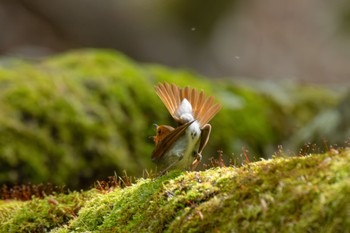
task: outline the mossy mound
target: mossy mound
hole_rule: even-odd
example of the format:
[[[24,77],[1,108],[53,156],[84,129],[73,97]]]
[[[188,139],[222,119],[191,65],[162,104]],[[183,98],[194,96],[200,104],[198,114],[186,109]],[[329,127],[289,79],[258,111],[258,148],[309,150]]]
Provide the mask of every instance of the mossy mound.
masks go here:
[[[152,85],[134,65],[121,55],[105,52],[97,53],[76,53],[54,58],[38,63],[32,64],[17,62],[6,68],[0,69],[0,82],[1,89],[0,104],[2,110],[0,120],[0,151],[1,161],[0,168],[1,172],[0,181],[4,182],[30,182],[35,183],[45,181],[76,187],[82,184],[91,177],[97,179],[99,175],[113,174],[113,170],[120,172],[125,169],[132,174],[149,160],[143,156],[149,154],[151,147],[151,143],[147,143],[147,130],[152,123],[152,119],[161,119],[157,110],[161,105],[153,94]]]
[[[18,233],[22,228],[29,232],[41,228],[54,232],[192,232],[330,232],[346,232],[350,227],[349,213],[350,209],[350,172],[349,168],[350,158],[350,148],[339,151],[333,149],[325,154],[316,154],[303,157],[286,158],[282,157],[247,164],[240,168],[228,167],[211,169],[200,172],[171,172],[165,176],[154,179],[141,179],[133,186],[104,193],[92,190],[81,194],[73,193],[66,196],[50,196],[43,200],[36,199],[23,203],[9,205],[0,205],[3,214],[1,219],[2,233],[11,230]]]
[[[77,216],[78,212],[85,202],[93,197],[93,191],[81,193],[77,192],[73,192],[68,195],[60,194],[53,196],[49,196],[44,199],[40,199],[34,198],[33,200],[25,202],[15,201],[11,200],[0,202],[0,232],[47,232],[55,226],[60,226]]]
[[[298,96],[297,101],[287,104],[262,91],[242,85],[225,81],[212,82],[188,71],[174,70],[155,65],[139,64],[114,51],[102,50],[76,51],[34,62],[15,60],[0,60],[0,183],[30,183],[49,182],[75,188],[90,186],[94,180],[107,177],[115,172],[121,175],[125,169],[129,175],[141,176],[143,169],[155,168],[150,159],[153,143],[148,137],[154,134],[153,123],[173,123],[165,108],[155,93],[153,87],[158,82],[173,82],[181,86],[190,86],[205,90],[208,95],[213,95],[224,107],[212,122],[213,128],[211,140],[204,153],[209,157],[214,156],[219,148],[223,150],[227,158],[240,153],[242,146],[246,147],[252,156],[257,154],[263,157],[271,153],[278,144],[287,139],[294,130],[296,124],[302,125],[319,112],[335,105],[337,96],[321,88],[294,87],[286,90],[285,96]]]

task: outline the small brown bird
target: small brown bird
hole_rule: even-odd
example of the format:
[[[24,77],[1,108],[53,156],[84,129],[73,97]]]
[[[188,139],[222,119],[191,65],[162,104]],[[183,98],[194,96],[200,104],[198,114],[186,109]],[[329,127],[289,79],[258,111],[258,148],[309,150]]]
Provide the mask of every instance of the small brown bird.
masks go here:
[[[181,88],[173,84],[164,83],[164,84],[159,83],[155,88],[156,92],[168,110],[171,115],[180,126],[174,128],[170,126],[164,125],[157,126],[156,136],[153,137],[156,146],[152,154],[152,160],[157,163],[164,172],[172,168],[180,168],[190,170],[195,168],[202,158],[201,154],[209,139],[211,131],[211,125],[207,123],[214,117],[221,108],[221,104],[214,104],[214,97],[206,97],[203,91],[200,92],[195,89],[190,89],[189,87]]]

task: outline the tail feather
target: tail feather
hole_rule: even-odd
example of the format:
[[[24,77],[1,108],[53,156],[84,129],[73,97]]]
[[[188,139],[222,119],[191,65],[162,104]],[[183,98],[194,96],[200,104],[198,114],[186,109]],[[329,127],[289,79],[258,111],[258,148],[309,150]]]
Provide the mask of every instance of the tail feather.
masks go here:
[[[197,115],[198,117],[201,113],[201,105],[202,107],[205,101],[205,95],[203,91],[201,93],[200,91],[199,98],[199,99],[197,103],[194,103],[195,105]]]
[[[172,95],[173,92],[169,91],[171,92],[168,91],[166,85],[170,85],[166,83],[163,85],[159,85],[155,86],[155,88],[156,92],[166,107],[173,117],[174,117],[173,113],[174,114],[178,105],[178,104]],[[173,101],[175,102],[173,105]]]
[[[166,100],[168,101],[168,105],[172,107],[171,108],[172,110],[176,108],[177,106],[176,100],[174,96],[174,92],[173,94],[171,87],[168,83],[165,83],[165,86],[164,91],[165,95],[167,98]]]
[[[181,88],[173,84],[164,83],[164,84],[159,83],[155,88],[156,92],[172,116],[175,120],[181,122],[181,120],[178,111],[177,111],[183,99],[187,99],[190,103],[192,107],[192,112],[193,116],[200,124],[202,126],[208,123],[217,113],[221,108],[221,104],[214,104],[214,96],[207,97],[203,91],[200,92],[194,88],[184,87],[186,88]]]
[[[216,105],[211,106],[209,110],[203,115],[199,121],[200,122],[206,122],[202,125],[204,125],[210,121],[216,114],[221,108],[222,107],[218,104],[214,104]]]
[[[172,85],[173,95],[174,93],[175,102],[176,104],[181,103],[182,100],[180,96],[180,91],[178,87],[174,85]]]
[[[191,98],[190,102],[193,106],[192,105],[193,109],[193,114],[196,116],[198,116],[198,106],[197,108],[198,104],[197,106],[199,100],[199,96],[198,91],[197,91],[194,89],[192,89]]]

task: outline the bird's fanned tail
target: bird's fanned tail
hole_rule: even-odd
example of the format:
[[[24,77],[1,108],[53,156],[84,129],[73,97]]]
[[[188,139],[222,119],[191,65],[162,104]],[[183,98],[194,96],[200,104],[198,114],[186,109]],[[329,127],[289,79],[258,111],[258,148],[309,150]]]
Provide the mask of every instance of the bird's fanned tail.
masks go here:
[[[192,106],[192,112],[193,116],[200,124],[200,126],[203,126],[209,122],[218,112],[221,108],[221,104],[214,104],[214,97],[207,97],[203,91],[199,92],[199,91],[193,88],[192,89],[188,87],[182,88],[179,87],[174,84],[160,83],[155,87],[156,92],[172,116],[176,121],[181,122],[180,116],[177,110],[181,103],[183,99],[187,99]]]

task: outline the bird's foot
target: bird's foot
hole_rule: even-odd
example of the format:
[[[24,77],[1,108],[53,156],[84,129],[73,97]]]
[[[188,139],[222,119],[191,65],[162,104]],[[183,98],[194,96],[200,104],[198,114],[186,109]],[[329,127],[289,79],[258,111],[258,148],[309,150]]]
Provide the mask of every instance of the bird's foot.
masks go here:
[[[202,155],[200,153],[196,153],[195,158],[196,159],[192,162],[191,169],[193,171],[195,170],[201,161],[202,159]]]

